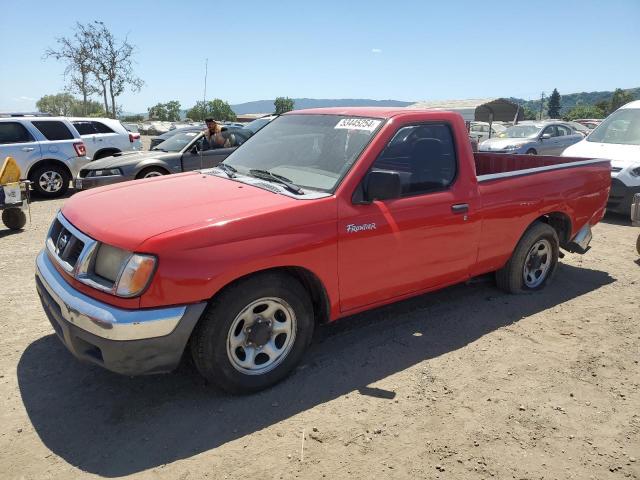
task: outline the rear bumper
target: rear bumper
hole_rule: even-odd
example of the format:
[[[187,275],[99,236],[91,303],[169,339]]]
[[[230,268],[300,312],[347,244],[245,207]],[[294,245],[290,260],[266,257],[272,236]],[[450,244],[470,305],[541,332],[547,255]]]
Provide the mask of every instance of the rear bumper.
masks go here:
[[[43,251],[38,256],[36,264],[36,286],[43,308],[57,335],[70,352],[79,359],[99,365],[114,372],[129,375],[136,375],[171,371],[178,365],[190,335],[207,303],[156,309],[124,310],[100,302],[73,289],[60,274]]]
[[[607,205],[607,210],[629,216],[633,197],[636,193],[640,193],[640,186],[628,186],[618,179],[612,177],[611,188]]]

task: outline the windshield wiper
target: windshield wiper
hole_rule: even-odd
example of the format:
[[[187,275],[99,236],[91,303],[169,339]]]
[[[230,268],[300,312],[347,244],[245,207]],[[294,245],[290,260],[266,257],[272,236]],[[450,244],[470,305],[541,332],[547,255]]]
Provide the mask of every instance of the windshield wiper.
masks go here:
[[[280,184],[284,186],[288,190],[293,193],[298,194],[303,194],[304,192],[302,188],[297,185],[293,183],[287,178],[281,175],[275,174],[267,170],[257,169],[249,169],[249,174],[257,178],[260,178],[268,181],[272,181]]]
[[[233,178],[237,176],[236,175],[237,169],[236,169],[232,166],[228,165],[228,164],[221,163],[213,167],[223,171],[229,178]]]

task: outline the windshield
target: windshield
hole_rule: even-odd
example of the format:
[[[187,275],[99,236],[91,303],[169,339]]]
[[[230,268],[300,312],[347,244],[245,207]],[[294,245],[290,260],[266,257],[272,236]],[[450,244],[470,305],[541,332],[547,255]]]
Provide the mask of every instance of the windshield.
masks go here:
[[[586,140],[590,142],[635,145],[640,145],[640,109],[633,109],[629,108],[618,110],[605,119],[587,138]]]
[[[379,119],[357,118],[334,115],[310,115],[290,114],[277,118],[261,129],[245,144],[229,156],[224,163],[237,169],[240,174],[249,174],[251,170],[265,170],[281,176],[302,187],[327,192],[333,190],[348,171],[383,122]]]
[[[177,152],[181,151],[184,147],[195,139],[201,132],[185,132],[183,133],[179,133],[172,136],[168,139],[157,145],[153,150],[161,150],[169,152]]]
[[[540,131],[541,127],[533,125],[516,125],[510,127],[503,131],[498,134],[498,138],[529,138],[536,137]]]

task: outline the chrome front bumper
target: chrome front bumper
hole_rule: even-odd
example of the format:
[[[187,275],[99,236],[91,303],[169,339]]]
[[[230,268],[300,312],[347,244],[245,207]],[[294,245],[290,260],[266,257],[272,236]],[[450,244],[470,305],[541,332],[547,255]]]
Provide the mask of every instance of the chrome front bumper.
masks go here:
[[[96,300],[73,289],[56,269],[44,249],[38,256],[36,262],[36,286],[44,309],[57,335],[72,354],[80,359],[101,365],[105,368],[122,374],[133,375],[170,371],[177,366],[193,329],[205,308],[206,302],[175,307],[128,310],[115,307]]]

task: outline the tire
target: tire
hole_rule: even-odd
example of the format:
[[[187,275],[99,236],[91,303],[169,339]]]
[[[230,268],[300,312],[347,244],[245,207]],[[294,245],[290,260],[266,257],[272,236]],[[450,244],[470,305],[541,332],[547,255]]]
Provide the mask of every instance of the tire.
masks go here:
[[[148,167],[139,172],[136,176],[136,179],[151,178],[159,176],[167,175],[167,173],[164,169],[157,167]]]
[[[21,209],[17,208],[9,208],[2,211],[2,221],[6,227],[12,230],[18,230],[22,229],[25,225],[27,220],[25,213]]]
[[[41,196],[47,198],[54,198],[62,196],[67,192],[71,178],[69,172],[62,166],[58,164],[49,164],[38,167],[31,173],[29,178],[36,193]]]
[[[296,279],[286,274],[265,273],[250,277],[231,286],[212,299],[195,329],[190,342],[192,356],[196,367],[202,376],[212,383],[232,394],[244,394],[258,391],[271,386],[285,378],[298,363],[311,340],[314,327],[313,308],[308,293]],[[278,324],[281,333],[272,332],[272,324]],[[261,312],[269,312],[262,318]]]
[[[537,155],[537,151],[534,149],[532,148],[526,151],[527,156],[528,155]]]
[[[636,248],[639,255],[640,255],[640,236],[639,234],[636,244]]]
[[[499,288],[509,293],[527,293],[540,290],[550,281],[557,267],[559,251],[559,241],[556,231],[546,223],[536,222],[527,230],[520,240],[507,264],[501,269],[496,272],[496,281]]]

